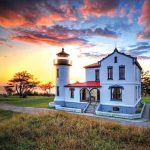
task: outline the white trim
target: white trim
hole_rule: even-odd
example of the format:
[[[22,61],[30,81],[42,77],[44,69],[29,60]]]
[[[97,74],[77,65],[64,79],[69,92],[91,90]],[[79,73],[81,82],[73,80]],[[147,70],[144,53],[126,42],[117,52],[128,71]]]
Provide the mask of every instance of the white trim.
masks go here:
[[[74,112],[81,113],[84,111],[82,109],[74,108],[67,107],[63,107],[59,105],[55,105],[55,107],[58,111],[59,110],[70,112]]]
[[[109,106],[135,107],[136,105],[127,105],[123,103],[123,104],[121,104],[122,103],[122,101],[115,101],[116,102],[116,104],[112,104],[112,103],[111,104],[110,103],[99,103],[103,105],[108,105]],[[118,103],[117,103],[118,102]],[[120,104],[119,103],[120,103]]]
[[[100,82],[101,84],[101,86],[106,85],[114,84],[125,85],[141,85],[141,82],[125,82],[121,80],[120,80],[117,82],[112,80],[108,80],[108,82]],[[111,83],[107,83],[110,81],[111,81]]]
[[[137,119],[141,118],[145,107],[145,102],[144,105],[141,111],[141,113],[135,114],[131,114],[117,113],[109,112],[99,111],[96,109],[95,113],[97,114],[95,115],[106,116],[119,118],[130,119]]]

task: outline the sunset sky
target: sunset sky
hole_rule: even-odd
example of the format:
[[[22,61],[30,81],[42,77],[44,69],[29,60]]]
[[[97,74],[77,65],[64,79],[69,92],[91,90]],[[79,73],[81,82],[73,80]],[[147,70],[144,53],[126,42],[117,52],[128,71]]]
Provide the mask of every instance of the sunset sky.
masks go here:
[[[53,61],[55,58],[57,53],[64,47],[65,51],[70,54],[70,59],[72,59],[73,65],[71,68],[71,82],[78,80],[83,82],[84,78],[84,71],[83,66],[98,61],[113,51],[116,45],[119,51],[124,52],[133,56],[137,57],[144,71],[150,70],[150,0],[0,0],[0,83],[6,83],[17,72],[26,70],[32,74],[42,82],[53,81],[55,80],[55,68],[53,65]]]

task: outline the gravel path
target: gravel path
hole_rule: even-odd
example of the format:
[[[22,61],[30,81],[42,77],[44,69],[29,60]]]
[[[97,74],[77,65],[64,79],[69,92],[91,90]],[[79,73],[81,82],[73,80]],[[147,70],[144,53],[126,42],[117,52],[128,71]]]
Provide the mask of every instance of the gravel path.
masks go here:
[[[143,119],[134,120],[130,120],[118,118],[107,117],[94,115],[95,114],[81,113],[77,113],[69,112],[71,113],[84,116],[94,117],[98,119],[109,120],[109,121],[118,122],[121,124],[126,125],[133,125],[139,127],[150,127],[150,122],[148,122],[146,117],[142,118]],[[21,107],[8,104],[4,103],[0,103],[0,109],[13,111],[14,112],[28,113],[30,114],[40,112],[56,111],[59,111],[57,110],[45,108],[41,108],[27,107]],[[150,105],[148,105],[145,110],[145,114],[147,114],[150,107]]]
[[[30,114],[38,112],[39,112],[54,111],[56,110],[46,108],[42,108],[28,107],[24,107],[16,106],[5,103],[0,103],[0,109],[13,111],[14,112],[29,113]]]

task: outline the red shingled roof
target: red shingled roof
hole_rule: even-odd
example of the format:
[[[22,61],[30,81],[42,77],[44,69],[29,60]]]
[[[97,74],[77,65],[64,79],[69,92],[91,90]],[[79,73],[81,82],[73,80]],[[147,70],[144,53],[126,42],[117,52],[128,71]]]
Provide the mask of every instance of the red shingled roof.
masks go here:
[[[96,63],[92,63],[94,64],[91,64],[83,67],[87,69],[88,68],[96,68],[100,67],[100,64]]]
[[[83,83],[79,82],[74,83],[70,84],[64,86],[66,87],[100,87],[101,86],[99,81],[88,81],[86,82],[81,82]]]

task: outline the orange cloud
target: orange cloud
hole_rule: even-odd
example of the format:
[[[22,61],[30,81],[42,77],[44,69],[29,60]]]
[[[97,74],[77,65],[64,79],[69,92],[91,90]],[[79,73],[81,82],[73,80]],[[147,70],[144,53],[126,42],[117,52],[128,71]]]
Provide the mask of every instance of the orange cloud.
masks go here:
[[[82,14],[84,17],[93,16],[98,16],[96,17],[103,16],[114,16],[117,8],[118,8],[119,4],[119,1],[117,0],[94,0],[96,1],[88,0],[84,0],[84,3],[80,10]]]
[[[20,15],[13,11],[9,10],[7,10],[7,15],[3,16],[5,15],[0,15],[0,25],[6,27],[15,27],[21,25],[26,24],[26,20]]]
[[[76,14],[77,16],[77,10],[70,5],[72,4],[68,3],[62,4],[61,1],[51,0],[52,1],[45,0],[41,0],[37,2],[36,0],[30,0],[30,2],[28,1],[22,0],[24,1],[13,0],[13,2],[8,0],[1,0],[0,3],[0,25],[6,27],[28,26],[43,25],[54,25],[55,23],[67,20],[76,21],[77,19]]]

